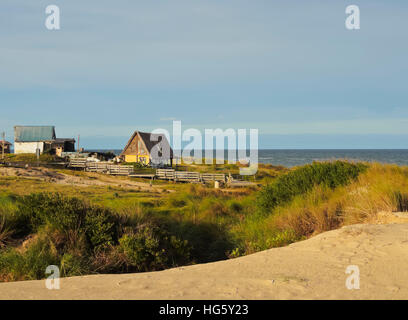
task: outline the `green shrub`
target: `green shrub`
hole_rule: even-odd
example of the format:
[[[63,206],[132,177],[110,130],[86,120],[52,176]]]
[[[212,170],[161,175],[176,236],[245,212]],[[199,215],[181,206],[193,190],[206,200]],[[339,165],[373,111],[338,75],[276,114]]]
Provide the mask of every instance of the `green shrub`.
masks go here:
[[[235,213],[241,213],[243,209],[243,205],[241,203],[234,201],[232,201],[229,206],[230,210]]]
[[[305,165],[277,178],[273,183],[266,186],[261,190],[258,196],[257,203],[258,207],[265,211],[270,210],[277,206],[288,202],[298,195],[304,194],[317,185],[323,185],[333,189],[339,186],[345,185],[357,178],[359,174],[365,170],[367,166],[361,163],[355,164],[344,161],[336,161],[334,162],[316,162],[310,165]]]
[[[33,280],[45,278],[45,271],[48,265],[58,265],[59,261],[55,247],[50,242],[45,239],[38,239],[22,253],[17,251],[16,249],[10,249],[0,252],[0,280],[6,281],[27,280]]]
[[[29,279],[40,279],[44,278],[46,268],[50,265],[58,265],[59,261],[57,253],[52,243],[44,239],[40,239],[28,248],[24,255],[26,274]]]
[[[190,257],[189,247],[187,241],[183,241],[154,226],[142,225],[131,233],[124,235],[119,241],[120,245],[120,249],[124,254],[126,258],[128,267],[130,270],[134,269],[137,271],[145,271],[160,270],[165,268],[187,263]]]
[[[135,170],[142,169],[146,168],[147,166],[144,164],[140,162],[137,162],[133,163],[133,165]]]
[[[90,243],[93,248],[103,245],[111,245],[117,242],[117,217],[110,211],[106,209],[97,207],[89,207],[86,213],[84,224],[85,229],[85,233]]]
[[[14,248],[10,248],[0,252],[0,281],[4,282],[5,281],[13,281],[24,280],[26,277],[26,273],[24,257],[18,252]]]
[[[23,197],[18,200],[18,214],[22,217],[26,217],[29,222],[29,231],[36,231],[41,226],[47,224],[53,226],[55,229],[63,231],[79,229],[86,213],[86,206],[84,202],[76,198],[67,198],[57,193],[41,193],[37,194],[33,194]]]
[[[5,247],[10,237],[11,233],[8,229],[7,224],[6,226],[6,221],[4,216],[0,215],[0,248]]]
[[[117,218],[110,210],[94,206],[90,206],[84,201],[77,198],[69,198],[57,193],[54,194],[44,193],[39,194],[33,194],[20,198],[18,206],[18,213],[20,217],[24,217],[24,221],[28,221],[29,228],[27,228],[26,233],[39,230],[39,228],[45,225],[52,229],[59,231],[67,235],[84,233],[92,249],[101,245],[109,245],[117,241]]]
[[[174,208],[178,208],[185,207],[187,205],[187,201],[183,199],[179,199],[171,198],[169,201],[170,206]]]
[[[194,262],[199,263],[213,262],[214,261],[227,259],[228,257],[227,253],[231,251],[234,246],[230,238],[230,235],[225,226],[214,223],[202,222],[196,223],[188,222],[184,222],[177,225],[174,225],[173,228],[177,228],[177,234],[179,234],[185,239],[186,239],[191,246],[191,255]]]
[[[90,268],[88,266],[88,260],[76,255],[72,253],[65,253],[62,257],[60,263],[60,277],[78,276],[89,273],[90,272]]]

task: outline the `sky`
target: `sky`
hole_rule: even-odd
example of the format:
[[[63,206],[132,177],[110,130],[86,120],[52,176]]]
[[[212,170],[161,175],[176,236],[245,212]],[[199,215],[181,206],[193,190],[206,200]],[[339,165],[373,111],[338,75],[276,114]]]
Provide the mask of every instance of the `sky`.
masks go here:
[[[148,131],[158,128],[171,129],[173,120],[180,120],[184,129],[259,129],[259,148],[299,149],[318,148],[408,148],[408,2],[404,0],[194,0],[115,0],[69,0],[2,0],[0,4],[0,131],[6,131],[8,140],[13,141],[13,125],[55,125],[58,137],[77,137],[80,133],[82,146],[89,149],[121,149],[135,130]],[[52,3],[60,8],[61,30],[49,31],[45,26],[45,8]],[[346,30],[346,7],[352,4],[358,5],[361,12],[361,30]]]

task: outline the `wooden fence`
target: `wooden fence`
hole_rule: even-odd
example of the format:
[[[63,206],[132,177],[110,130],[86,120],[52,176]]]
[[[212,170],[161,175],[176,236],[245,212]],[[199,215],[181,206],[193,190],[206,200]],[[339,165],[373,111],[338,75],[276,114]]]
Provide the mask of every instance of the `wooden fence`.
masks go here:
[[[89,172],[93,172],[102,173],[113,175],[122,175],[126,176],[130,175],[134,173],[134,166],[125,166],[112,164],[108,162],[89,162],[85,159],[78,158],[70,159],[69,167],[74,168],[79,168],[84,169]]]
[[[133,166],[125,165],[108,165],[107,169],[108,171],[107,173],[111,175],[117,175],[128,176],[134,173],[134,168]]]
[[[130,175],[134,173],[134,168],[133,166],[123,165],[116,165],[105,162],[90,162],[88,163],[87,164],[87,171],[91,172],[104,173],[112,175],[121,175],[126,176]]]
[[[87,159],[83,158],[72,158],[69,163],[69,167],[74,168],[80,168],[85,169],[87,166]]]
[[[109,163],[105,162],[88,162],[86,166],[86,170],[90,172],[107,173],[108,171],[108,167]]]
[[[176,171],[173,169],[158,169],[156,172],[156,176],[158,179],[167,180],[179,181],[188,182],[202,182],[206,183],[216,181],[222,182],[226,182],[226,178],[225,174],[219,174],[205,173],[201,174],[197,172],[180,171]]]
[[[200,177],[200,173],[196,172],[178,171],[176,171],[174,180],[176,181],[189,182],[200,182],[201,178]]]
[[[208,183],[217,181],[226,183],[226,178],[225,174],[208,173],[204,173],[184,171],[177,171],[173,169],[157,169],[155,177],[158,179],[184,182],[199,183],[199,182]],[[69,167],[74,168],[80,168],[90,172],[104,173],[112,175],[135,176],[134,166],[118,165],[112,164],[108,162],[87,162],[87,160],[82,158],[72,158],[69,163]],[[155,175],[145,175],[152,178]]]
[[[156,176],[158,179],[167,180],[174,180],[175,178],[175,170],[173,169],[157,169],[156,172]]]
[[[205,173],[201,174],[201,180],[206,183],[209,182],[215,182],[213,181],[224,182],[224,183],[226,182],[226,178],[225,174],[216,174],[208,173]]]

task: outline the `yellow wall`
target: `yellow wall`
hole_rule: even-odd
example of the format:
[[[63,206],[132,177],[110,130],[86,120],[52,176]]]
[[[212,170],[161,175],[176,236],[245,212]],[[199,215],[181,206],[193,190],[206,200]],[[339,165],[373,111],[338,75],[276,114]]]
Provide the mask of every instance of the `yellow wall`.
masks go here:
[[[149,159],[148,155],[138,155],[140,156],[134,155],[125,155],[125,162],[132,163],[139,162],[143,162],[142,159],[143,157],[145,160],[145,164],[147,164],[149,163]]]
[[[135,155],[125,155],[125,162],[134,163],[132,162],[137,162],[137,156]]]

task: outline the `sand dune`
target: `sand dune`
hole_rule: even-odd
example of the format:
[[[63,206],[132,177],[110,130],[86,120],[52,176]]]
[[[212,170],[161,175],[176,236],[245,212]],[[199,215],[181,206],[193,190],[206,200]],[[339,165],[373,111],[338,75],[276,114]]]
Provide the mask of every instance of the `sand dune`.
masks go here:
[[[138,274],[85,276],[61,279],[61,290],[47,290],[44,281],[31,281],[0,284],[0,299],[7,299],[408,299],[408,224],[370,225],[355,225],[324,233],[308,240],[296,243],[287,247],[273,249],[237,259],[207,264],[179,268],[158,272]],[[358,265],[360,272],[360,290],[347,290],[345,283],[348,276],[345,272],[348,265]]]

